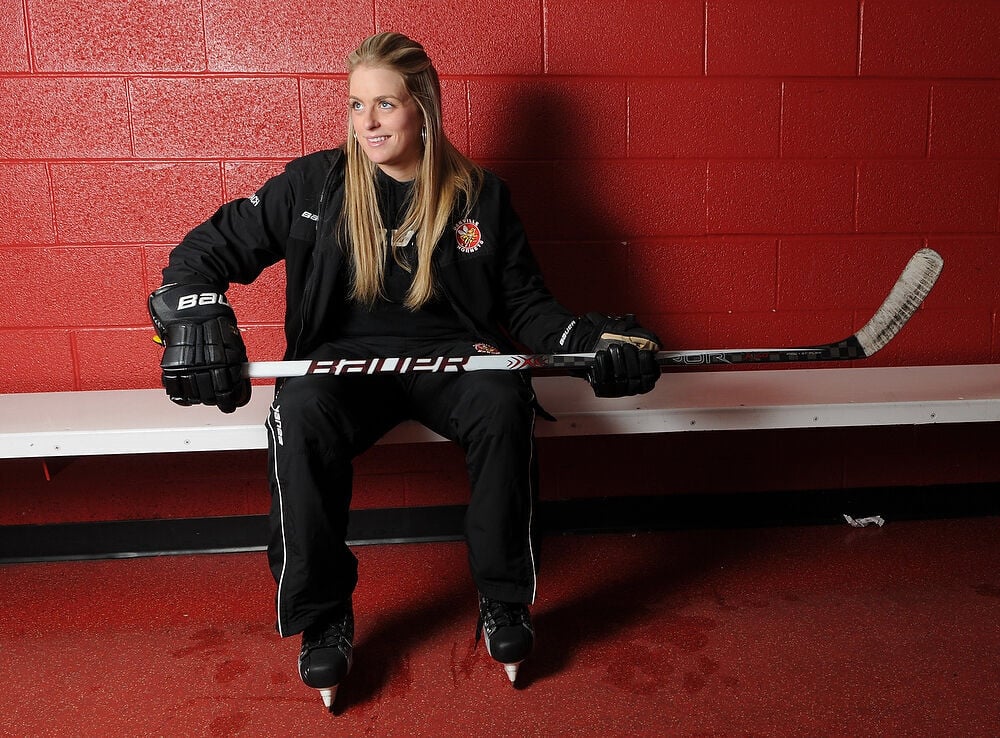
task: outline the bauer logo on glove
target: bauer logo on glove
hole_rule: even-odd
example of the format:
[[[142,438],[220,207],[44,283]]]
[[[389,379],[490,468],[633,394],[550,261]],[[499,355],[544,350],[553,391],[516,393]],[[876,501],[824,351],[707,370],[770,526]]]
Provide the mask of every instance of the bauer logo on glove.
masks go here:
[[[186,294],[179,298],[177,304],[177,312],[198,306],[213,305],[219,304],[228,306],[229,304],[224,294],[213,292],[205,292],[196,294]]]

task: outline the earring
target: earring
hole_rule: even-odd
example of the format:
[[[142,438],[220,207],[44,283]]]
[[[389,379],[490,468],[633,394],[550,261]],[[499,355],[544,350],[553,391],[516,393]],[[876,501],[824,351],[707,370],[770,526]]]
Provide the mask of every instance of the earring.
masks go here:
[[[426,145],[426,126],[421,127],[421,137],[422,143],[425,147]]]

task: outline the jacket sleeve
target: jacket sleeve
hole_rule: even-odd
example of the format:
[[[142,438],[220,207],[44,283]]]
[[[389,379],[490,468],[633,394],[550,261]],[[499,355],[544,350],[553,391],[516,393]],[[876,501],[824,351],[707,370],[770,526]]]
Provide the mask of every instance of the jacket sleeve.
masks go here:
[[[268,180],[252,197],[235,200],[221,206],[211,218],[192,229],[172,251],[163,273],[163,284],[202,282],[212,284],[225,292],[231,282],[250,283],[267,267],[282,259],[289,232],[294,202],[293,176],[286,171]]]
[[[559,344],[560,337],[574,319],[574,315],[556,300],[545,285],[541,271],[531,250],[523,226],[512,205],[508,189],[501,183],[499,195],[499,208],[503,239],[501,281],[500,290],[504,308],[504,319],[507,327],[513,337],[534,352],[549,353],[562,350]]]

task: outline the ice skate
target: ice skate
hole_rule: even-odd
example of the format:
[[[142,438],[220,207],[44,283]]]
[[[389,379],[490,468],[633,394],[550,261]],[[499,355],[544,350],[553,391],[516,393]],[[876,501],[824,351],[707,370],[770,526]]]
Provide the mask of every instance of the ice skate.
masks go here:
[[[476,634],[476,641],[485,636],[487,650],[491,657],[503,665],[506,674],[511,683],[515,682],[520,664],[532,651],[534,640],[534,634],[527,605],[519,603],[511,603],[492,599],[479,594],[479,618]]]
[[[348,605],[343,611],[324,623],[308,628],[302,633],[302,644],[298,662],[300,678],[308,686],[318,690],[326,708],[332,710],[338,687],[351,668],[353,653],[354,621],[352,606]]]

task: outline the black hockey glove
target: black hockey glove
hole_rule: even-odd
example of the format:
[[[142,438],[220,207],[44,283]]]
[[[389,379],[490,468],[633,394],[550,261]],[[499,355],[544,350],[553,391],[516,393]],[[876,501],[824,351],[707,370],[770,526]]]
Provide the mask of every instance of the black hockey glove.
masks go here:
[[[205,284],[182,285],[170,284],[161,287],[150,295],[148,306],[153,324],[164,347],[161,363],[163,385],[170,399],[180,405],[204,404],[218,406],[221,411],[229,413],[249,402],[251,391],[250,380],[242,377],[242,364],[247,361],[246,350],[232,309],[223,295],[213,286]]]
[[[597,397],[620,397],[646,393],[652,390],[660,375],[660,370],[655,360],[655,352],[660,348],[660,340],[655,334],[641,327],[632,315],[618,318],[592,312],[575,320],[567,334],[566,347],[570,353],[595,352],[595,363],[582,375],[589,381]]]

